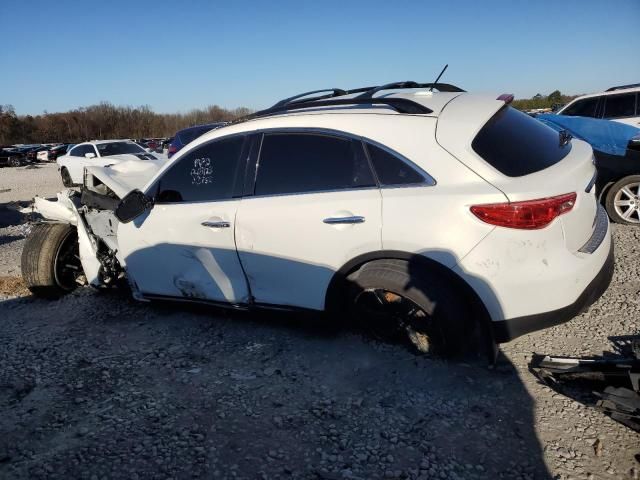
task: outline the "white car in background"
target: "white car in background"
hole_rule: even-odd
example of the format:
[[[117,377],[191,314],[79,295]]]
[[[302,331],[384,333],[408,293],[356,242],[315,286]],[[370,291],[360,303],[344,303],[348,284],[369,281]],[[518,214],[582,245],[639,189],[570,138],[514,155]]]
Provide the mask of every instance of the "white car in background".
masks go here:
[[[113,165],[121,162],[133,160],[163,162],[164,158],[149,152],[135,142],[128,140],[103,140],[99,141],[92,141],[78,144],[64,155],[56,159],[64,187],[70,187],[82,184],[85,167]]]
[[[557,112],[558,115],[577,116],[611,120],[640,128],[640,84],[632,84],[612,87],[603,92],[581,96],[573,100]]]
[[[52,201],[36,198],[35,207],[49,222],[35,226],[23,250],[22,271],[26,284],[36,296],[57,297],[84,283],[104,288],[126,278],[136,300],[168,299],[222,305],[237,309],[284,308],[333,312],[334,318],[361,318],[365,324],[391,327],[422,351],[464,351],[480,331],[499,343],[570,319],[602,295],[613,275],[613,251],[608,217],[594,195],[596,174],[591,146],[556,131],[508,105],[514,96],[474,95],[448,84],[401,83],[372,88],[311,92],[284,100],[270,108],[200,136],[158,169],[155,162],[131,162],[105,167],[87,167],[82,194],[68,189]]]

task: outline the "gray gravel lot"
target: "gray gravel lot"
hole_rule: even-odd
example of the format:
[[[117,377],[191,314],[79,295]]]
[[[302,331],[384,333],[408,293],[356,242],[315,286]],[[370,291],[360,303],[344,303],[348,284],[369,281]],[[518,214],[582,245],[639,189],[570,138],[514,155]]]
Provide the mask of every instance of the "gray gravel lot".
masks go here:
[[[369,339],[360,331],[327,327],[320,319],[291,314],[232,314],[210,309],[134,302],[125,291],[99,292],[85,287],[56,302],[31,298],[20,288],[0,290],[0,431],[0,478],[221,478],[370,479],[377,478],[448,479],[503,478],[613,479],[638,478],[640,467],[633,455],[640,452],[640,436],[591,408],[589,394],[574,391],[571,399],[540,384],[526,369],[531,353],[598,354],[609,348],[608,336],[637,334],[640,326],[640,229],[615,226],[616,270],[611,288],[589,311],[566,324],[535,333],[502,346],[503,357],[494,370],[482,364],[445,362],[412,354],[403,347]],[[57,173],[50,166],[38,172],[38,190],[23,184],[34,178],[10,169],[0,169],[0,192],[11,175],[13,193],[0,193],[0,280],[6,284],[19,275],[19,257],[28,228],[6,205],[38,194],[49,196],[57,191]]]

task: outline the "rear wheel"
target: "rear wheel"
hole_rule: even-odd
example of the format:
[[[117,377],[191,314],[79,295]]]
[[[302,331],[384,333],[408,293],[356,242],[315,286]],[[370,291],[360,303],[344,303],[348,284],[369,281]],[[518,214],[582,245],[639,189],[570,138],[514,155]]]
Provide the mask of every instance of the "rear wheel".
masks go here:
[[[14,167],[18,167],[22,165],[20,158],[16,157],[10,157],[8,160],[8,162],[9,166]]]
[[[75,289],[78,285],[78,280],[83,274],[82,267],[79,256],[77,230],[72,225],[59,223],[46,223],[35,225],[25,244],[22,254],[21,262],[22,276],[28,288],[34,295],[49,298],[57,298]]]
[[[61,170],[61,174],[62,182],[65,187],[69,188],[74,186],[71,176],[67,169],[63,167]]]
[[[356,319],[369,331],[377,335],[408,343],[421,353],[444,355],[455,355],[461,353],[471,346],[475,335],[473,326],[469,324],[471,308],[465,297],[455,290],[441,278],[427,272],[422,265],[414,267],[411,262],[396,260],[378,260],[366,264],[359,270],[348,277],[347,295],[350,308]]]
[[[640,175],[632,175],[623,178],[610,187],[607,193],[605,204],[607,212],[612,220],[617,223],[640,225]]]

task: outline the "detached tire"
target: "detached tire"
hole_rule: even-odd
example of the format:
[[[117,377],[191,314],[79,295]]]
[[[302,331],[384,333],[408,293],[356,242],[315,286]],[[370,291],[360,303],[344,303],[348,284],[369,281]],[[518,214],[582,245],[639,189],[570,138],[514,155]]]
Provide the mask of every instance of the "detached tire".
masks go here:
[[[77,288],[76,278],[83,272],[79,258],[77,232],[73,225],[58,223],[35,224],[22,251],[21,263],[22,275],[27,287],[36,296],[52,299],[59,298]]]
[[[423,265],[401,260],[378,260],[366,264],[347,278],[347,301],[352,312],[365,329],[371,329],[411,345],[419,352],[445,356],[456,356],[463,353],[474,353],[476,336],[475,326],[470,322],[472,309],[465,295],[443,276],[427,271]]]
[[[73,181],[67,169],[63,167],[61,170],[61,174],[62,182],[64,187],[70,188],[74,186]]]

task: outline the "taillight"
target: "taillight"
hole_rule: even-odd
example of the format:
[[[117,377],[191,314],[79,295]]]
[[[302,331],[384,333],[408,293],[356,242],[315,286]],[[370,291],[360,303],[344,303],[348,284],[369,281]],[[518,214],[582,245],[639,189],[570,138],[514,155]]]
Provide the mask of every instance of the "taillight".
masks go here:
[[[471,212],[484,222],[498,226],[520,229],[540,229],[548,225],[557,217],[568,212],[574,207],[576,199],[576,192],[548,198],[517,202],[479,205],[471,206]]]
[[[168,150],[168,155],[169,157],[174,154],[178,151],[175,145],[170,144]]]

